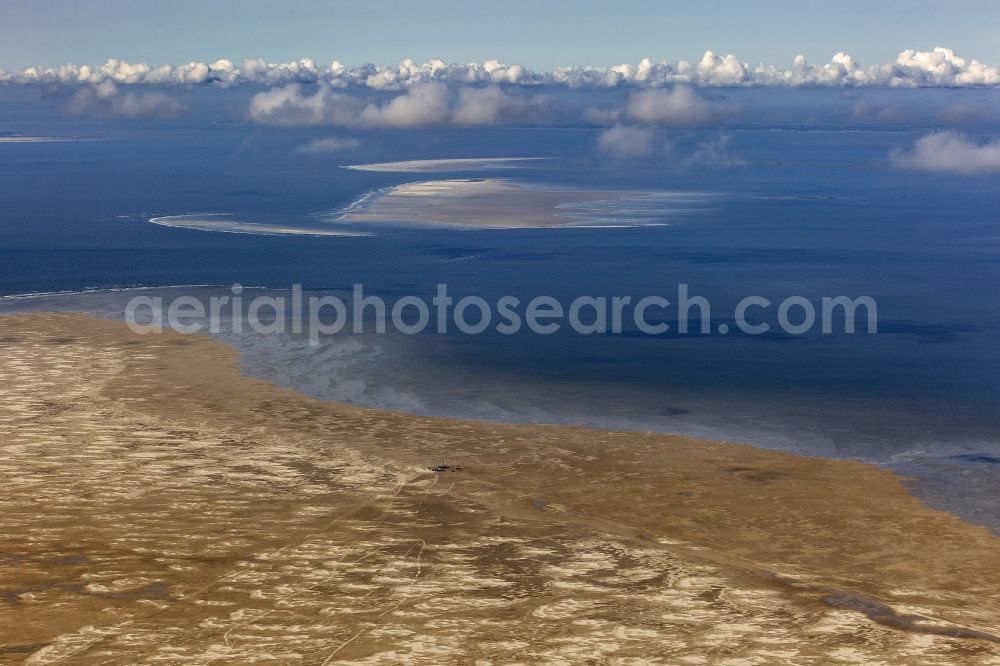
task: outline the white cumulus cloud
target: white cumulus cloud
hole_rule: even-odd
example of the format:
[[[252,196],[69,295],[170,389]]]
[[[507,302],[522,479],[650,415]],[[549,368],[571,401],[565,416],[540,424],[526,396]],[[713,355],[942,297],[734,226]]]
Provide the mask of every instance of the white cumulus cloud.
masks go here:
[[[111,116],[130,118],[173,118],[187,113],[187,108],[163,92],[121,92],[118,86],[111,80],[105,80],[99,84],[82,88],[74,93],[65,109],[70,113],[80,115]]]
[[[746,163],[744,159],[732,152],[730,145],[732,139],[731,135],[721,135],[713,139],[699,143],[692,152],[684,161],[687,165],[710,166],[732,166]]]
[[[633,127],[617,125],[603,131],[597,138],[597,148],[606,155],[619,160],[640,159],[648,157],[653,153],[653,146],[657,139],[657,133],[654,129],[646,127]]]
[[[494,125],[524,119],[544,106],[544,99],[538,96],[531,98],[509,94],[495,84],[484,88],[463,87],[459,91],[452,117],[454,123],[460,125]]]
[[[360,140],[349,137],[327,137],[323,138],[316,138],[297,148],[297,152],[312,154],[318,154],[342,152],[355,150],[361,147],[362,143]]]
[[[963,174],[975,174],[1000,172],[1000,139],[984,142],[975,142],[959,132],[949,131],[927,135],[917,140],[912,147],[904,150],[895,150],[890,155],[891,162],[901,168],[924,171]]]
[[[264,124],[281,125],[336,125],[352,127],[375,127],[408,128],[454,125],[482,126],[500,124],[529,119],[546,121],[541,114],[547,105],[542,95],[512,95],[494,84],[482,88],[462,87],[456,89],[443,83],[435,82],[415,84],[387,100],[367,102],[359,95],[335,89],[329,83],[321,82],[311,91],[303,84],[291,84],[257,93],[251,100],[249,114],[251,119]]]
[[[714,121],[725,115],[723,109],[717,107],[698,95],[689,86],[676,86],[672,89],[652,89],[635,92],[630,97],[625,108],[625,114],[628,119],[636,122],[667,125],[696,125]]]
[[[369,104],[360,114],[359,120],[362,125],[407,128],[446,124],[450,117],[450,93],[447,86],[441,83],[423,83],[412,86],[405,94],[399,95],[381,105]]]
[[[295,83],[286,86],[273,88],[254,95],[250,103],[249,114],[251,119],[262,124],[283,125],[316,125],[329,124],[350,125],[355,124],[362,109],[362,101],[345,93],[335,91],[329,84],[322,83],[311,93],[305,90],[302,84]]]

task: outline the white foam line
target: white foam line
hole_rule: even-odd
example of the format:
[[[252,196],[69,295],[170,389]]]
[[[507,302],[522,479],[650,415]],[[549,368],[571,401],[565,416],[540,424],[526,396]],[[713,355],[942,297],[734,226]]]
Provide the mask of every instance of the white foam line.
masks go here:
[[[135,291],[147,291],[173,289],[192,289],[199,288],[203,289],[216,288],[228,289],[232,285],[214,284],[174,284],[170,285],[143,285],[119,287],[105,287],[85,288],[77,290],[65,290],[46,292],[27,292],[16,294],[0,295],[0,301],[64,296],[90,295],[106,293],[123,293]],[[263,286],[243,286],[243,290],[267,290],[272,288]]]
[[[66,137],[54,136],[34,136],[17,135],[13,136],[0,136],[0,143],[16,143],[20,144],[31,143],[46,143],[69,142],[81,142],[105,140],[105,137],[76,137],[70,136]]]
[[[269,236],[337,237],[356,237],[373,235],[366,232],[315,229],[287,226],[279,226],[244,222],[237,220],[231,220],[228,227],[219,227],[197,226],[197,218],[232,216],[230,213],[199,213],[168,216],[152,217],[148,221],[153,224],[170,228],[186,229],[194,231]],[[190,219],[190,223],[183,223],[183,219]]]

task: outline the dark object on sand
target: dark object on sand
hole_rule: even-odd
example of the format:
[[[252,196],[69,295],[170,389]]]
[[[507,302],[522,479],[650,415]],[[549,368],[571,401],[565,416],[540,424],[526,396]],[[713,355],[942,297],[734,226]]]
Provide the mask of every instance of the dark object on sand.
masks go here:
[[[428,468],[432,471],[437,473],[452,472],[457,472],[462,471],[462,467],[453,467],[442,463],[434,467]]]

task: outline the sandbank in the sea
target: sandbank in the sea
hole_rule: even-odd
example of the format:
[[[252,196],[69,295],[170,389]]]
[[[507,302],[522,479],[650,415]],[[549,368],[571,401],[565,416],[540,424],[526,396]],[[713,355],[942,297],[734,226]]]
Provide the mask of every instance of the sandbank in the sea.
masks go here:
[[[548,159],[543,157],[512,157],[502,158],[493,157],[489,158],[467,158],[427,159],[351,165],[346,165],[341,168],[352,170],[389,173],[428,173],[458,171],[473,171],[517,168],[530,165],[531,162]]]
[[[333,217],[338,222],[371,223],[412,223],[479,229],[601,226],[610,227],[663,225],[671,218],[705,210],[713,195],[706,193],[624,191],[533,185],[499,178],[434,180],[405,183],[370,193]]]

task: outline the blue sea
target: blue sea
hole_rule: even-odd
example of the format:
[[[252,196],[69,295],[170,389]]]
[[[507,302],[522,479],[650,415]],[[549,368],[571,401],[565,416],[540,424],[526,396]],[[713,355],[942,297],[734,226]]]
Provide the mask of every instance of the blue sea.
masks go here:
[[[296,150],[311,139],[346,133],[318,127],[264,127],[244,120],[248,91],[234,89],[189,117],[169,120],[82,119],[60,115],[42,90],[0,90],[0,133],[77,138],[58,142],[0,144],[0,312],[72,309],[119,319],[135,290],[161,295],[226,293],[234,282],[254,293],[278,292],[300,283],[308,293],[348,294],[354,284],[390,300],[411,294],[429,299],[443,282],[456,298],[550,295],[567,302],[578,296],[673,296],[680,283],[711,302],[713,330],[729,322],[737,300],[756,294],[778,302],[790,296],[870,296],[878,303],[878,333],[647,335],[630,328],[619,334],[581,335],[565,328],[554,334],[336,334],[313,348],[300,335],[217,334],[243,351],[245,372],[323,399],[433,414],[524,422],[573,423],[634,430],[683,433],[815,455],[866,460],[900,472],[924,502],[1000,530],[1000,176],[915,172],[894,167],[889,155],[931,132],[956,128],[974,138],[1000,134],[1000,92],[987,89],[846,92],[838,90],[724,90],[714,93],[755,108],[754,116],[707,128],[673,128],[662,132],[671,148],[655,159],[611,160],[594,149],[601,128],[586,126],[349,131],[361,144],[345,152],[315,155]],[[665,220],[664,226],[473,230],[405,226],[365,236],[321,237],[220,233],[150,225],[155,216],[214,213],[292,223],[344,207],[373,191],[411,181],[482,177],[482,172],[386,173],[343,169],[345,165],[385,161],[526,156],[547,157],[502,174],[524,183],[582,189],[697,192],[710,197],[711,206]],[[862,94],[868,103],[901,111],[873,119],[842,114]],[[943,111],[957,107],[987,110],[943,125]],[[701,146],[715,146],[706,158],[692,159]]]

